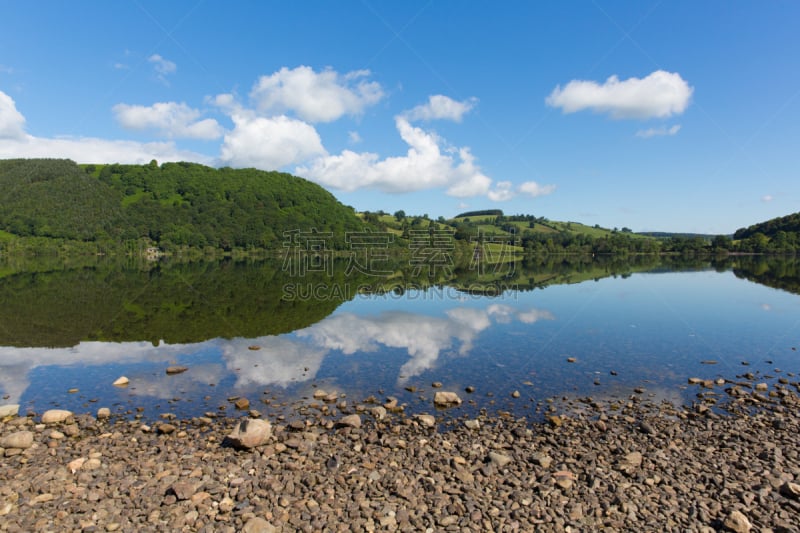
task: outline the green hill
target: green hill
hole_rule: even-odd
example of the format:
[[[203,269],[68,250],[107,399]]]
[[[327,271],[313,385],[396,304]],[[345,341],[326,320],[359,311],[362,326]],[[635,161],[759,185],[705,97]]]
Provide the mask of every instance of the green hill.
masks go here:
[[[105,241],[122,242],[146,239],[165,249],[174,246],[211,247],[225,249],[236,247],[281,248],[285,239],[284,232],[294,230],[328,232],[334,235],[325,242],[336,248],[345,248],[345,232],[362,230],[364,225],[352,209],[340,203],[331,193],[311,182],[285,173],[248,169],[214,168],[192,163],[166,163],[159,166],[155,161],[147,165],[79,165],[67,159],[0,160],[0,236],[57,238],[78,241]]]
[[[771,239],[777,237],[779,233],[800,235],[800,212],[785,216],[776,218],[770,220],[752,225],[746,228],[740,228],[734,234],[734,239],[740,240],[752,237],[759,233]]]

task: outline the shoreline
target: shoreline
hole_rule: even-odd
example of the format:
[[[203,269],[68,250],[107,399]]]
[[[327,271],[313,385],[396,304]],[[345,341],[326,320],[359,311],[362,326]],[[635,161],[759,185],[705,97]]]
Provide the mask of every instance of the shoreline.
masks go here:
[[[747,390],[734,384],[724,405],[728,414],[720,415],[701,400],[691,407],[652,402],[634,395],[619,403],[582,398],[557,406],[544,423],[500,415],[469,418],[449,415],[458,411],[433,411],[432,415],[387,414],[374,405],[352,406],[333,417],[307,414],[291,421],[272,421],[270,436],[253,448],[240,450],[227,446],[226,437],[243,418],[164,419],[149,426],[133,419],[98,419],[89,415],[67,416],[65,421],[45,424],[39,417],[6,417],[0,424],[0,439],[30,431],[31,442],[27,448],[5,448],[0,474],[0,531],[59,530],[110,531],[413,531],[652,530],[659,529],[791,531],[800,528],[800,459],[798,447],[800,396],[787,383]]]

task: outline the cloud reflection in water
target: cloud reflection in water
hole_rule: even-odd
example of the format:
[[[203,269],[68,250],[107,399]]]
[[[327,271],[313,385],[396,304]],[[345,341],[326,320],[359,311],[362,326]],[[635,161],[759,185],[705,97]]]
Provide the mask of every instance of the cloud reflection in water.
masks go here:
[[[190,372],[176,376],[167,376],[160,372],[139,372],[131,377],[131,389],[135,389],[135,394],[161,398],[172,398],[176,393],[196,390],[211,383],[218,383],[231,374],[236,376],[234,389],[264,386],[286,387],[291,384],[315,379],[325,357],[334,349],[347,356],[356,353],[374,353],[383,347],[405,349],[410,357],[402,366],[397,380],[399,384],[434,367],[442,352],[455,348],[460,356],[469,353],[477,336],[495,323],[508,323],[515,320],[528,324],[541,320],[554,320],[553,315],[547,311],[532,309],[521,311],[505,304],[492,304],[483,309],[460,307],[447,310],[443,316],[431,316],[402,311],[388,311],[375,315],[360,315],[344,312],[335,314],[311,326],[287,335],[262,337],[253,339],[214,339],[200,343],[155,346],[148,342],[111,343],[107,342],[81,342],[75,347],[63,349],[0,347],[0,390],[10,397],[3,402],[18,403],[29,387],[31,371],[41,367],[88,367],[108,365],[130,365],[146,363],[166,366],[178,360],[190,367]],[[210,353],[219,352],[221,365],[205,359],[192,365],[192,357]],[[252,345],[259,345],[259,350],[250,350]]]

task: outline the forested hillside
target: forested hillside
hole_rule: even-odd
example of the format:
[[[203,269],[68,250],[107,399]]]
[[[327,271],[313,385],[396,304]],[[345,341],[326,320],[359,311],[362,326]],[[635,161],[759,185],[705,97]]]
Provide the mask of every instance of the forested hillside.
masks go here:
[[[148,165],[78,165],[70,160],[39,159],[0,161],[0,231],[14,236],[56,238],[83,241],[127,242],[145,238],[161,248],[184,246],[229,249],[236,247],[280,248],[286,231],[294,230],[330,232],[334,235],[328,242],[337,247],[345,247],[345,232],[361,230],[364,225],[351,208],[343,205],[325,189],[308,181],[288,174],[250,169],[213,168],[193,163],[166,163],[159,166],[154,160]]]
[[[759,233],[770,239],[778,237],[780,233],[789,234],[795,234],[795,240],[800,231],[800,212],[785,216],[776,218],[737,230],[734,235],[734,239],[744,239],[752,237]]]

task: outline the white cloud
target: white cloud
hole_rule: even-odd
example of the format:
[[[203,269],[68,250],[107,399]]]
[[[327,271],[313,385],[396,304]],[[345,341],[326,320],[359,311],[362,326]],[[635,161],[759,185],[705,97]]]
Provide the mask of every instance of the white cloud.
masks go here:
[[[209,140],[219,138],[224,130],[215,119],[206,119],[198,120],[202,113],[198,110],[190,107],[184,103],[170,102],[159,102],[150,106],[130,105],[122,103],[115,105],[113,109],[117,120],[125,129],[140,130],[153,129],[165,136],[172,138],[189,138]]]
[[[178,149],[173,142],[157,142],[145,143],[123,140],[111,140],[87,137],[78,137],[44,138],[28,136],[24,139],[0,143],[0,158],[66,158],[83,163],[108,163],[143,164],[155,159],[161,162],[192,161],[204,164],[213,164],[212,158],[192,151]]]
[[[547,195],[555,191],[556,185],[540,185],[533,181],[524,182],[515,189],[510,181],[501,181],[496,183],[495,187],[487,193],[488,198],[493,201],[499,202],[511,200],[520,194],[525,194],[535,198],[536,197]]]
[[[554,315],[550,311],[544,310],[531,309],[531,310],[517,313],[518,320],[522,322],[527,324],[531,324],[536,322],[540,320],[555,320]]]
[[[763,196],[762,195],[761,201],[767,203],[773,201],[774,197],[772,195],[768,194]]]
[[[16,108],[14,100],[4,92],[0,91],[0,139],[23,139],[25,136],[24,125],[25,127],[25,118]]]
[[[619,80],[617,76],[610,76],[602,86],[594,81],[572,80],[563,89],[558,85],[546,99],[547,105],[560,108],[567,114],[587,109],[600,113],[607,113],[614,119],[644,119],[658,117],[662,118],[683,113],[688,106],[693,89],[679,74],[658,70],[641,79],[633,77],[623,81]]]
[[[511,199],[516,195],[512,189],[512,183],[509,181],[501,181],[496,184],[494,189],[488,192],[487,196],[490,200],[495,201],[506,201]]]
[[[360,135],[357,131],[349,131],[348,134],[348,141],[352,144],[358,144],[362,142],[362,139]]]
[[[345,150],[340,154],[321,157],[295,169],[297,173],[324,185],[347,191],[352,191],[361,188],[372,188],[387,192],[407,192],[446,186],[448,194],[459,197],[487,194],[492,180],[482,174],[468,148],[442,149],[443,141],[434,134],[413,126],[401,115],[394,120],[400,136],[410,146],[405,156],[389,157],[382,160],[374,153],[361,153]]]
[[[642,138],[650,138],[656,136],[671,136],[677,134],[681,128],[681,126],[676,124],[668,128],[664,126],[657,128],[650,128],[645,130],[641,130],[637,131],[636,136]]]
[[[472,109],[473,109],[477,102],[477,98],[472,98],[459,102],[443,95],[431,95],[427,103],[422,105],[416,106],[405,114],[409,120],[429,120],[442,119],[451,120],[455,122],[461,122],[464,115]]]
[[[527,181],[519,185],[519,192],[534,197],[544,196],[552,193],[556,190],[556,186],[551,184],[549,185],[540,185],[534,181]]]
[[[207,164],[212,164],[212,158],[190,151],[178,149],[173,142],[156,142],[146,143],[124,140],[111,140],[88,137],[67,137],[45,138],[24,134],[25,117],[17,111],[14,100],[0,90],[0,137],[6,140],[0,144],[0,158],[67,158],[84,163],[116,163],[143,164],[155,159],[162,161],[192,161]]]
[[[316,72],[308,66],[300,66],[293,69],[284,68],[268,76],[262,76],[255,85],[250,95],[260,113],[277,113],[294,112],[301,119],[311,122],[330,122],[338,119],[345,115],[359,115],[367,107],[380,101],[384,95],[380,84],[366,80],[371,73],[367,70],[355,71],[342,75],[331,69]]]
[[[10,67],[0,64],[0,73],[9,74],[13,74],[15,70],[11,67]]]
[[[228,370],[236,375],[235,387],[240,388],[254,385],[287,387],[293,383],[314,379],[328,351],[288,337],[266,336],[255,339],[238,338],[222,342],[222,353]],[[262,348],[256,352],[248,348],[255,343]]]
[[[255,116],[251,113],[240,111],[233,114],[234,129],[225,134],[221,152],[221,160],[227,164],[238,167],[253,167],[268,170],[275,170],[290,164],[295,164],[326,153],[318,133],[312,125],[283,115],[269,118]]]
[[[529,324],[541,319],[554,320],[554,316],[548,311],[533,309],[521,311],[502,304],[494,304],[484,309],[459,307],[447,310],[445,317],[427,317],[420,321],[420,315],[398,311],[387,312],[367,317],[346,313],[337,314],[296,333],[299,338],[309,339],[312,346],[329,350],[339,350],[345,354],[376,351],[382,346],[406,349],[410,358],[400,368],[399,384],[434,367],[441,353],[454,347],[455,341],[459,341],[458,353],[465,356],[469,353],[478,334],[492,326],[492,318],[499,323],[509,323],[515,318]]]
[[[176,73],[177,67],[175,63],[164,58],[158,54],[153,54],[148,58],[148,62],[152,63],[158,79],[164,84],[169,85],[169,82],[165,76]]]

